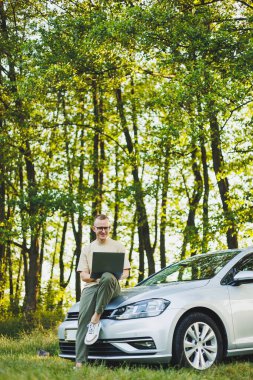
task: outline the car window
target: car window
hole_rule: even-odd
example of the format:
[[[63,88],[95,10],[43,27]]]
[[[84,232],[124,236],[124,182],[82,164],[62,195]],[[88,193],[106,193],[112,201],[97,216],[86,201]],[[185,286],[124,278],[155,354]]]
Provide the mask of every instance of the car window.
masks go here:
[[[222,285],[226,285],[230,284],[234,281],[234,277],[238,272],[243,271],[253,271],[253,254],[250,254],[239,261],[234,267],[230,269],[226,276],[225,276],[221,282]]]
[[[238,272],[241,271],[253,271],[253,255],[250,255],[244,259],[238,266],[236,266]]]
[[[140,285],[146,285],[146,286],[158,284],[163,284],[167,283],[176,282],[199,280],[210,279],[220,271],[228,261],[232,259],[232,258],[241,251],[225,251],[209,254],[201,255],[197,255],[183,261],[174,264],[161,270],[161,271],[141,282]]]

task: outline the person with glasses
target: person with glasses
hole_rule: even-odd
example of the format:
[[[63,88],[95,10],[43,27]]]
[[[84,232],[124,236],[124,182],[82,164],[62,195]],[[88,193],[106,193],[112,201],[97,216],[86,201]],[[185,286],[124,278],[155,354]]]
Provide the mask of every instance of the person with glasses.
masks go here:
[[[106,306],[112,299],[120,294],[120,286],[116,277],[112,274],[108,272],[103,273],[100,279],[91,278],[91,274],[92,258],[93,252],[126,252],[124,245],[117,241],[110,238],[110,223],[109,218],[105,215],[101,214],[96,217],[92,228],[96,235],[96,239],[88,245],[83,247],[76,272],[80,272],[80,278],[84,283],[84,287],[82,291],[79,308],[78,328],[76,338],[76,364],[75,368],[81,367],[83,363],[86,363],[88,358],[88,349],[89,345],[93,344],[97,341],[101,327],[100,318]],[[130,264],[125,254],[124,268],[122,276],[119,280],[125,279],[129,276]]]

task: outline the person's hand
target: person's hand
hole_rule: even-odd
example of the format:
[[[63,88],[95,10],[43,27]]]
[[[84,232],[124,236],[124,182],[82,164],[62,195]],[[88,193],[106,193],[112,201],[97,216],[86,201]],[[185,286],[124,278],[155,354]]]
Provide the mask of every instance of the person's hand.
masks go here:
[[[91,278],[90,273],[89,273],[85,271],[84,271],[80,273],[80,277],[82,281],[89,283],[97,281],[95,279]]]
[[[119,280],[123,280],[128,278],[130,272],[129,269],[124,269],[122,274],[120,278],[119,279]]]

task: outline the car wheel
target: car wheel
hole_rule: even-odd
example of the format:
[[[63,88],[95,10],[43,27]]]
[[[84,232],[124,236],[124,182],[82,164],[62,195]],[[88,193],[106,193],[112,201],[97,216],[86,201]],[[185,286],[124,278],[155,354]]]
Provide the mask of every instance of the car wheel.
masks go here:
[[[179,366],[191,367],[198,370],[204,370],[221,361],[223,357],[223,343],[221,334],[219,328],[212,318],[203,313],[192,313],[183,318],[176,329],[173,341],[173,363]]]

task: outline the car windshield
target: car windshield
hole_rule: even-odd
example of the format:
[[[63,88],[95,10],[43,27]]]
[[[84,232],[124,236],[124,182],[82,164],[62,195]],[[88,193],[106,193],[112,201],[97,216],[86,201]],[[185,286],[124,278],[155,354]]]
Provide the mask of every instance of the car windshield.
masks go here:
[[[207,254],[199,255],[194,256],[190,258],[171,265],[163,269],[157,273],[143,281],[138,285],[146,286],[176,282],[199,280],[203,280],[210,279],[220,271],[228,261],[232,259],[232,258],[241,251],[225,251]]]

